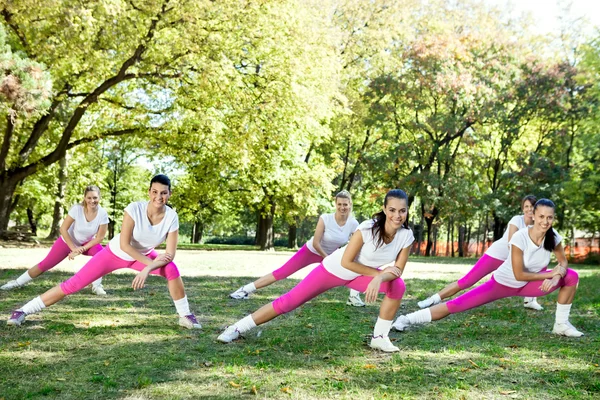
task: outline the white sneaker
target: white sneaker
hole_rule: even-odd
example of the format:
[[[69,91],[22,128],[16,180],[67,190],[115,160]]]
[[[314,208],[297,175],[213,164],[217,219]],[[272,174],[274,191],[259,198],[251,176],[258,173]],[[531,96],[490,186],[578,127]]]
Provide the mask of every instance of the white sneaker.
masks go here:
[[[23,286],[16,281],[18,280],[11,280],[5,284],[1,286],[0,285],[0,290],[4,290],[6,291],[21,287]]]
[[[26,318],[26,314],[21,310],[16,310],[12,312],[11,316],[7,321],[7,325],[9,325],[20,326],[25,319]]]
[[[392,325],[392,328],[398,331],[404,331],[409,325],[410,327],[410,322],[408,318],[404,315],[400,315]]]
[[[200,323],[197,320],[194,314],[190,314],[179,318],[179,325],[188,329],[201,329],[202,327]]]
[[[420,309],[421,308],[422,309],[430,307],[433,305],[439,304],[441,300],[439,302],[436,297],[434,300],[433,296],[430,297],[417,303]]]
[[[584,335],[584,333],[579,331],[569,322],[565,323],[555,323],[552,332],[553,333],[557,335],[565,336],[570,337],[580,337]]]
[[[238,300],[245,300],[249,299],[249,293],[244,290],[243,291],[243,287],[240,287],[239,289],[229,295],[230,298]]]
[[[529,298],[525,298],[524,302],[524,306],[525,308],[529,308],[534,310],[541,311],[543,310],[543,306],[542,306],[537,302],[537,298],[533,297],[531,298],[527,297]]]
[[[107,294],[102,285],[98,285],[96,286],[92,286],[92,292],[98,296],[107,296]]]
[[[229,343],[239,338],[240,334],[240,333],[235,325],[231,325],[233,326],[229,326],[218,336],[217,340],[223,343]]]
[[[401,350],[400,349],[392,344],[389,338],[390,337],[385,337],[382,336],[378,337],[373,337],[370,343],[370,347],[374,349],[377,349],[386,352],[398,352]]]
[[[366,305],[361,299],[359,295],[358,294],[353,296],[351,295],[349,296],[347,301],[346,304],[349,305],[356,307],[365,307]]]

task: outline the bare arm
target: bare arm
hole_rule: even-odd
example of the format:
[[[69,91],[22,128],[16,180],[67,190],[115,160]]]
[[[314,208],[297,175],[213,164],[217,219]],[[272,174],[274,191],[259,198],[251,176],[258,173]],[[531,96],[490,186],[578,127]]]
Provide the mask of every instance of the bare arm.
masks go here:
[[[136,276],[132,282],[133,290],[142,289],[149,274],[154,270],[163,267],[173,260],[175,255],[178,239],[178,230],[167,234],[166,243],[166,252],[157,257],[141,271]]]
[[[108,224],[103,224],[101,225],[100,225],[98,230],[94,238],[83,246],[86,252],[88,250],[92,247],[102,242],[107,232],[107,230]]]
[[[67,215],[63,221],[59,229],[61,236],[65,242],[71,250],[71,251],[76,252],[78,248],[73,242],[68,232],[68,231],[71,226],[75,221],[70,215]]]
[[[547,279],[552,279],[553,276],[560,273],[555,269],[549,272],[539,273],[532,273],[524,271],[523,257],[523,253],[521,249],[514,245],[512,245],[511,254],[511,259],[513,271],[516,280],[521,281],[529,282],[530,281],[539,281]]]
[[[513,235],[518,231],[518,227],[516,225],[510,224],[509,223],[508,230],[508,237],[507,239],[509,244]],[[510,247],[510,244],[509,245]]]
[[[353,234],[346,248],[342,257],[341,263],[342,267],[347,269],[358,274],[366,276],[376,276],[382,272],[376,269],[366,266],[355,261],[355,259],[359,253],[364,243],[362,236],[359,232],[358,234]]]
[[[125,210],[120,234],[120,246],[123,251],[130,256],[136,260],[144,264],[144,265],[148,265],[152,263],[152,260],[146,256],[142,254],[137,250],[130,245],[131,241],[134,227],[135,223],[129,214]]]
[[[315,230],[315,232],[313,238],[313,246],[316,251],[324,258],[328,256],[329,255],[325,253],[320,244],[324,234],[325,226],[323,219],[320,216]]]

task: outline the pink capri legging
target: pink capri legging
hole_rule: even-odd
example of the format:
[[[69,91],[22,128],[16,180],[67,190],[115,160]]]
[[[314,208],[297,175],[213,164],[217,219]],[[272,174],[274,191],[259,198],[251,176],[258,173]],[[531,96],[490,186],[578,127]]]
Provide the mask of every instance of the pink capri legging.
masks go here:
[[[321,255],[313,253],[305,244],[302,248],[291,257],[284,265],[277,269],[272,272],[272,274],[276,280],[280,280],[284,279],[288,277],[297,271],[311,264],[319,263],[324,259]]]
[[[360,276],[353,280],[344,280],[332,274],[326,270],[321,263],[316,268],[311,271],[308,276],[295,286],[292,290],[273,301],[273,309],[280,315],[291,311],[322,293],[334,287],[345,286],[362,292],[366,291],[368,285],[374,277],[372,276]],[[380,287],[380,292],[385,293],[387,297],[394,299],[401,299],[406,289],[403,281],[400,277],[391,281],[383,282]]]
[[[132,261],[124,260],[114,255],[108,246],[107,246],[90,260],[73,276],[60,285],[62,292],[68,295],[75,293],[97,279],[106,275],[118,269],[129,268],[140,271],[147,266],[139,261]],[[180,274],[175,264],[171,262],[162,267],[154,270],[150,273],[163,276],[168,280],[172,280],[178,278]],[[146,256],[151,259],[155,259],[158,255],[154,250]]]
[[[471,287],[481,279],[492,272],[496,270],[504,261],[492,257],[486,254],[484,254],[477,262],[469,272],[463,277],[457,281],[457,283],[460,289],[463,290]]]
[[[545,292],[540,289],[543,281],[532,281],[520,288],[514,288],[503,285],[495,281],[493,276],[485,283],[446,303],[449,311],[451,314],[462,312],[494,301],[503,298],[516,296],[523,297],[541,297],[550,293],[563,286],[576,286],[579,280],[577,272],[571,269],[567,269],[567,273],[565,277],[559,280],[558,286],[553,287],[550,291]],[[540,271],[540,273],[550,272],[549,270]]]
[[[62,237],[59,237],[54,243],[49,253],[42,261],[37,264],[39,269],[45,272],[51,269],[66,258],[70,254],[71,250]],[[83,255],[89,256],[93,256],[100,252],[103,248],[100,244],[96,244],[88,249]]]

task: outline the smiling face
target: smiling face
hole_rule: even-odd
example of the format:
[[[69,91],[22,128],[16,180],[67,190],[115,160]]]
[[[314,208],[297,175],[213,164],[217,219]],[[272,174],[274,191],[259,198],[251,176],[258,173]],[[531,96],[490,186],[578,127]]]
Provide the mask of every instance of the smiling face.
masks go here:
[[[529,200],[527,200],[523,203],[522,207],[522,211],[526,221],[531,221],[533,216],[533,212],[534,206]]]
[[[351,203],[350,199],[342,197],[338,197],[337,199],[336,197],[336,213],[340,216],[348,216],[351,210]]]
[[[85,193],[84,197],[84,201],[88,210],[96,210],[99,204],[100,195],[98,191],[92,190],[90,190]]]
[[[150,204],[157,208],[161,208],[168,203],[167,202],[171,195],[171,191],[167,185],[156,182],[153,182],[149,190]]]
[[[534,211],[533,220],[534,227],[544,232],[551,228],[554,220],[555,212],[554,208],[549,206],[539,205]]]
[[[386,216],[386,226],[393,230],[399,229],[404,223],[407,220],[408,214],[407,200],[391,197],[387,200],[387,204],[382,208]]]

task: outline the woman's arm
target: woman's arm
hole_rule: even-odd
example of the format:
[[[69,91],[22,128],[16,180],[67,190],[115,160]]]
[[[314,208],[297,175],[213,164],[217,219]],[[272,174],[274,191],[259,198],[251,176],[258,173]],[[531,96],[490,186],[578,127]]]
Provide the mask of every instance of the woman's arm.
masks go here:
[[[568,262],[565,254],[564,249],[561,243],[560,243],[555,246],[554,252],[558,262],[556,267],[552,271],[553,276],[549,279],[545,279],[540,288],[542,290],[546,292],[550,290],[558,284],[560,279],[565,277],[567,272]]]
[[[68,231],[71,226],[75,221],[70,215],[67,215],[63,221],[59,229],[61,236],[72,252],[77,252],[79,248],[73,243],[72,239],[69,234]]]
[[[553,270],[549,272],[539,273],[532,273],[524,271],[523,252],[518,246],[512,245],[511,252],[511,261],[514,275],[516,280],[521,281],[529,282],[530,281],[540,281],[546,279],[553,279],[551,278],[559,272]]]
[[[357,234],[352,235],[349,242],[344,251],[341,262],[341,266],[351,271],[361,275],[368,276],[375,276],[379,275],[382,271],[366,266],[355,261],[355,259],[359,253],[364,243],[362,236],[358,231]]]
[[[149,274],[154,270],[162,267],[173,261],[175,255],[178,239],[178,230],[176,230],[167,234],[166,243],[166,252],[158,256],[140,272],[136,276],[132,282],[133,290],[142,289]]]
[[[107,230],[108,224],[103,224],[101,225],[100,225],[96,234],[94,238],[83,246],[84,247],[86,251],[97,244],[100,244],[103,240],[107,232]]]
[[[124,213],[122,225],[120,235],[120,241],[119,243],[122,250],[137,261],[141,262],[145,265],[150,265],[153,261],[149,258],[142,254],[137,250],[130,245],[131,241],[135,224],[134,220],[133,220],[126,210]]]
[[[315,230],[315,232],[313,238],[313,246],[316,251],[324,258],[328,256],[329,255],[325,253],[320,244],[324,234],[325,226],[323,219],[320,216]]]
[[[379,290],[382,282],[390,281],[401,277],[407,261],[410,251],[410,245],[400,251],[393,266],[386,268],[380,272],[380,274],[374,277],[367,287],[365,294],[365,301],[369,303],[375,302],[379,293]]]
[[[519,229],[516,225],[510,224],[509,223],[508,230],[508,236],[507,240],[509,244],[512,237]],[[510,244],[509,245],[510,247]]]

